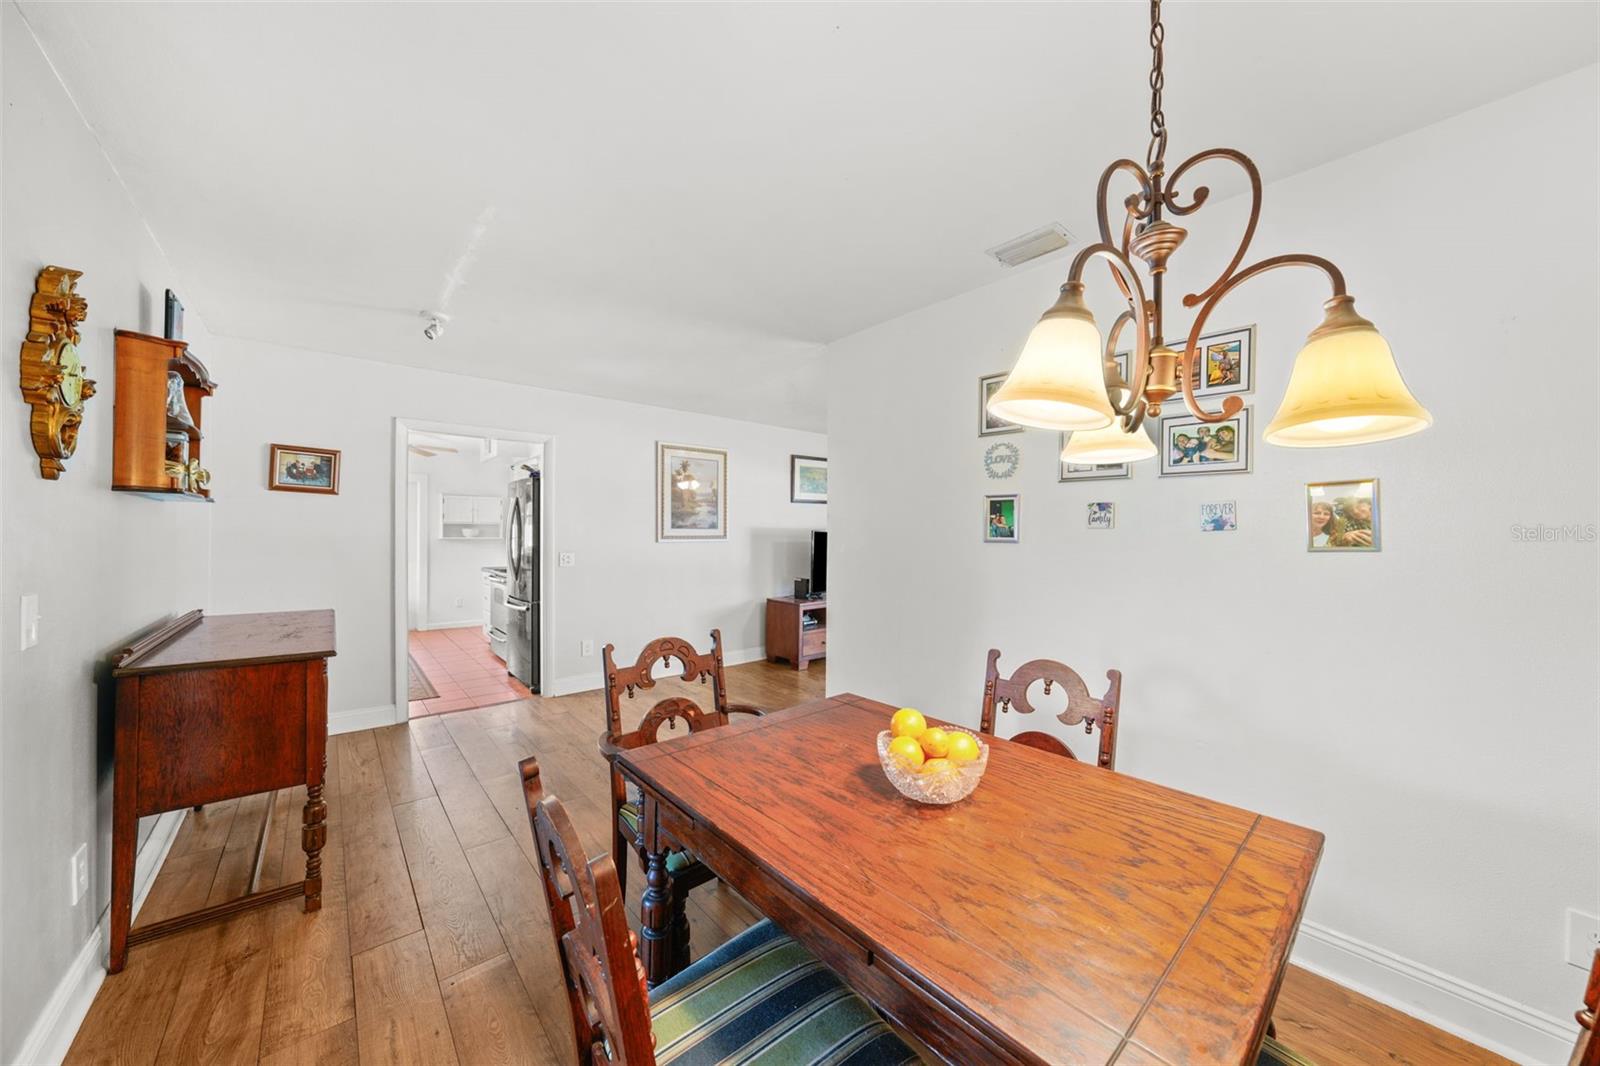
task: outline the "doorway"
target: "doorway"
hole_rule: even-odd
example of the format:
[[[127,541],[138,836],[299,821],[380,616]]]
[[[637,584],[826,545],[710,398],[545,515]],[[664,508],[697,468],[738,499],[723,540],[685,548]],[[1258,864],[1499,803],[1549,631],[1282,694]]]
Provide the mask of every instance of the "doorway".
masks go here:
[[[543,587],[546,516],[542,493],[547,475],[549,437],[525,432],[397,419],[395,441],[395,613],[396,721],[528,699],[539,687],[538,666],[548,660],[544,597],[517,599]],[[513,572],[521,579],[508,596],[507,580]]]

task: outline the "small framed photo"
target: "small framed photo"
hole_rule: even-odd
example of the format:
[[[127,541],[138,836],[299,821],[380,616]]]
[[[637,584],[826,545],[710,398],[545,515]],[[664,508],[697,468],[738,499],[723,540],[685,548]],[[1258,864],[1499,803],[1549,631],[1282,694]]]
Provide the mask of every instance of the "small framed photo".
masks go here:
[[[657,442],[658,515],[657,541],[726,539],[728,532],[727,495],[728,461],[727,451]]]
[[[1009,371],[983,376],[979,380],[980,388],[979,436],[989,436],[1022,432],[1025,427],[1006,422],[991,415],[988,410],[989,401],[1008,377]]]
[[[339,490],[340,450],[274,444],[270,444],[269,481],[268,489],[272,490],[337,495]]]
[[[1381,550],[1381,531],[1378,479],[1314,483],[1307,485],[1308,552],[1375,552]]]
[[[828,466],[826,457],[807,456],[791,454],[791,502],[827,504],[828,495]]]
[[[992,495],[986,497],[984,541],[988,543],[1017,543],[1019,539],[1018,517],[1020,496],[1014,495]]]
[[[1250,469],[1250,407],[1245,407],[1232,417],[1211,424],[1186,413],[1162,416],[1160,428],[1160,476],[1232,473],[1247,473]]]
[[[1196,343],[1197,359],[1190,372],[1196,398],[1253,391],[1254,384],[1253,356],[1255,335],[1255,325],[1216,332],[1201,336]],[[1122,376],[1126,381],[1131,352],[1118,352],[1115,357]],[[1169,343],[1175,349],[1181,349],[1185,338],[1177,338]],[[1180,406],[1183,402],[1181,389],[1173,398]]]
[[[1115,520],[1115,505],[1111,502],[1092,502],[1087,505],[1087,528],[1091,530],[1110,530],[1114,528]]]
[[[1131,476],[1130,464],[1079,464],[1061,460],[1059,464],[1058,482],[1084,481],[1127,478]],[[1070,431],[1061,431],[1058,455],[1065,449],[1070,436]]]
[[[1219,501],[1200,504],[1200,528],[1202,532],[1232,532],[1237,530],[1236,501]]]

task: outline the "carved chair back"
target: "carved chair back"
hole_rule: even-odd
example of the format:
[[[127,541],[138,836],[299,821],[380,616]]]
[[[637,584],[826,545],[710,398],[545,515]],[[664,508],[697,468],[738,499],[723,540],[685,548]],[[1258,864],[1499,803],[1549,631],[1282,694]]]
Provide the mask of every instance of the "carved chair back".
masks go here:
[[[583,1063],[652,1066],[655,1061],[644,969],[638,959],[636,939],[629,929],[620,886],[612,859],[604,854],[590,862],[577,831],[557,797],[543,797],[536,758],[531,757],[519,763],[527,808],[539,861],[540,873],[569,1001],[576,1044],[576,1061]]]
[[[1580,1027],[1578,1039],[1568,1066],[1600,1066],[1600,1036],[1596,1032],[1597,1014],[1600,1010],[1600,950],[1597,950],[1592,963],[1582,1007],[1575,1015]]]
[[[604,688],[608,732],[619,747],[637,747],[641,743],[653,743],[661,724],[682,718],[692,732],[713,725],[725,724],[728,709],[723,664],[720,629],[712,629],[710,651],[701,655],[686,639],[665,636],[648,643],[632,665],[620,667],[613,661],[614,645],[608,644],[603,648]],[[670,667],[674,659],[681,665],[681,680],[711,685],[711,709],[706,711],[687,698],[675,697],[660,701],[647,711],[637,733],[648,733],[648,740],[623,744],[622,711],[624,698],[633,699],[636,692],[654,688],[657,682],[652,672],[657,663]],[[698,714],[687,713],[692,707]]]
[[[1009,710],[1029,715],[1035,711],[1027,695],[1033,683],[1042,681],[1045,695],[1058,684],[1067,696],[1067,708],[1056,718],[1065,725],[1083,724],[1085,733],[1092,734],[1097,726],[1100,732],[1097,765],[1114,770],[1116,729],[1120,700],[1121,674],[1116,670],[1107,671],[1109,686],[1103,698],[1093,697],[1079,674],[1063,663],[1042,659],[1025,662],[1008,678],[1001,677],[998,670],[999,649],[992,649],[988,656],[980,729],[985,734],[995,736],[998,713]],[[1010,737],[1011,741],[1070,758],[1078,758],[1064,742],[1050,734],[1039,731],[1026,731]]]

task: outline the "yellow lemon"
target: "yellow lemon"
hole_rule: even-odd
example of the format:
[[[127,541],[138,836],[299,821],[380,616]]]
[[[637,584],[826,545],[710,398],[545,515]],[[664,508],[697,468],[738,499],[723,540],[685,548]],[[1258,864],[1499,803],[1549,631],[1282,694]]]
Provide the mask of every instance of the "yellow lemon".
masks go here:
[[[976,739],[969,734],[962,732],[950,732],[949,737],[948,759],[958,765],[969,763],[977,759],[980,754],[980,748]]]
[[[954,765],[948,758],[932,758],[923,763],[920,772],[926,774],[934,774],[954,769]]]
[[[897,738],[906,737],[914,739],[921,737],[927,728],[926,720],[920,712],[912,708],[900,708],[892,717],[890,725],[891,735]]]
[[[916,769],[924,763],[924,755],[920,745],[915,738],[907,736],[900,736],[892,739],[888,746],[889,753],[909,769]]]
[[[923,732],[919,738],[921,746],[926,756],[932,759],[941,759],[949,755],[950,743],[950,734],[940,727],[932,727]]]

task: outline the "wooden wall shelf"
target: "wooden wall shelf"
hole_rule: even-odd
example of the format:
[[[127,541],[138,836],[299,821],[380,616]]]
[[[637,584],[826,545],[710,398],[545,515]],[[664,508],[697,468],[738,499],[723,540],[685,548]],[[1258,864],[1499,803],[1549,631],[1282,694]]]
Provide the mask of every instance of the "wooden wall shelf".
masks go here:
[[[113,489],[157,499],[210,502],[209,475],[205,474],[198,484],[190,476],[176,476],[170,463],[180,462],[191,471],[202,471],[202,401],[213,394],[216,387],[203,364],[187,350],[187,343],[119,329],[116,333],[116,386],[114,422]],[[168,375],[178,373],[188,422],[168,413]]]

